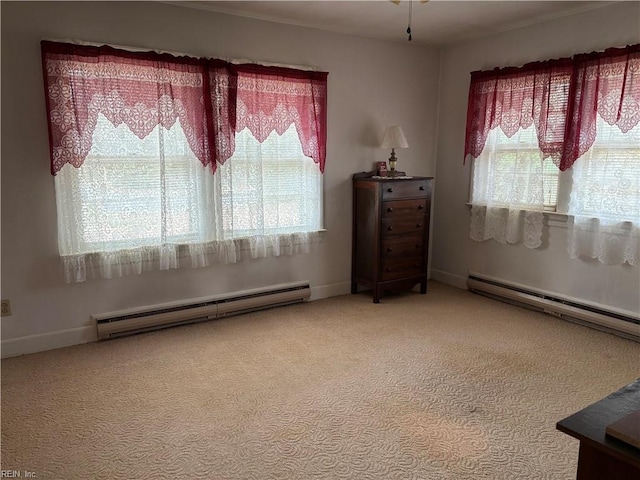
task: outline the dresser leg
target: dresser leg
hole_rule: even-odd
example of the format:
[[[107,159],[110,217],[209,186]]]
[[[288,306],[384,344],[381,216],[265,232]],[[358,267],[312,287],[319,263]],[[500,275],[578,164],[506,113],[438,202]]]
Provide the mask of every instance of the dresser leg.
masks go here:
[[[421,281],[420,292],[422,294],[426,294],[427,292],[427,282],[426,280],[422,282]]]
[[[376,303],[380,303],[380,291],[378,287],[374,287],[373,292],[373,303],[378,304]]]
[[[356,282],[352,282],[351,285],[351,294],[356,294],[358,293],[357,284]]]

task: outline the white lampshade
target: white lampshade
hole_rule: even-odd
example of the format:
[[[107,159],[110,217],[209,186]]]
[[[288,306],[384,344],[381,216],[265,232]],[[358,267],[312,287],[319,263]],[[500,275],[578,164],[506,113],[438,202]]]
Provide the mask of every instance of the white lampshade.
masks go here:
[[[390,126],[386,128],[381,146],[381,148],[409,148],[406,138],[400,126]]]

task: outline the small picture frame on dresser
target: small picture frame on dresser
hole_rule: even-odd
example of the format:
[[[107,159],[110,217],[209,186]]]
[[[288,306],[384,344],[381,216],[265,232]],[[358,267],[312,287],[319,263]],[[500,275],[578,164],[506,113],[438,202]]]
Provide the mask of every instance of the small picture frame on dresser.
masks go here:
[[[387,175],[387,165],[385,161],[381,161],[376,163],[377,171],[377,175],[382,177],[386,177]]]

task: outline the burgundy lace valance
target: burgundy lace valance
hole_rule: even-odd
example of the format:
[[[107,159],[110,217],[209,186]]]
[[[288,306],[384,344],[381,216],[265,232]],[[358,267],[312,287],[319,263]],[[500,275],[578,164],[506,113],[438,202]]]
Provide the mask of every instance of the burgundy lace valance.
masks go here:
[[[565,144],[564,157],[567,163],[572,163],[589,150],[596,138],[596,122],[598,114],[610,125],[617,125],[622,132],[627,132],[640,123],[640,44],[621,48],[614,48],[599,52],[574,56],[573,92],[570,98],[568,128]]]
[[[520,129],[535,125],[540,149],[546,158],[551,158],[561,170],[566,170],[592,146],[596,136],[596,115],[600,114],[609,124],[616,125],[625,132],[640,122],[640,44],[591,54],[577,55],[572,58],[531,63],[519,68],[512,67],[472,73],[469,95],[465,144],[465,161],[468,156],[477,158],[484,148],[490,129],[500,127],[509,138]]]
[[[303,153],[319,164],[320,171],[324,172],[326,152],[326,116],[327,94],[327,73],[322,72],[304,71],[275,67],[265,67],[253,65],[241,65],[234,67],[237,74],[237,131],[247,128],[259,142],[263,142],[274,131],[281,136],[291,125],[295,125],[302,147]]]
[[[550,157],[559,166],[562,154],[568,100],[567,93],[572,71],[570,59],[556,62],[539,62],[528,64],[520,68],[508,68],[472,73],[467,116],[465,155],[477,158],[484,148],[490,130],[500,127],[507,136],[511,137],[521,128],[527,128],[534,124],[536,128],[539,144],[545,158]]]
[[[50,142],[51,172],[55,175],[66,163],[80,168],[90,151],[98,115],[103,114],[115,127],[123,123],[139,138],[144,138],[158,125],[169,128],[179,121],[194,154],[202,163],[215,171],[217,163],[222,163],[232,156],[235,148],[234,134],[246,127],[262,143],[273,130],[281,134],[291,125],[295,124],[305,154],[314,159],[323,172],[326,154],[326,114],[327,74],[255,65],[235,65],[219,60],[175,56],[150,52],[130,52],[106,46],[97,47],[42,41],[41,45]]]

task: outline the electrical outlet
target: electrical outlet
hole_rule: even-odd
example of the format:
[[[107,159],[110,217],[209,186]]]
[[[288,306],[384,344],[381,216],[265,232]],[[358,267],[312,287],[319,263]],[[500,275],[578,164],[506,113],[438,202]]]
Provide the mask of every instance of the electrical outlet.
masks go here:
[[[11,309],[10,300],[6,299],[7,300],[1,300],[0,307],[0,314],[3,318],[5,316],[9,316],[12,314]]]

